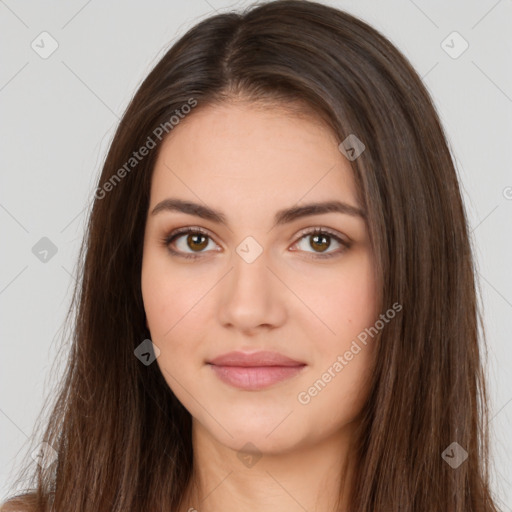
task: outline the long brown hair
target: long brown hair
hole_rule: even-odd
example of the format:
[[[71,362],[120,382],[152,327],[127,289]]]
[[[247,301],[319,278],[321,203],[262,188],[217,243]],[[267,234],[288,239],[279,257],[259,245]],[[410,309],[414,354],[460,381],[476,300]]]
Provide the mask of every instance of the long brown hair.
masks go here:
[[[145,366],[133,352],[150,335],[146,327],[140,280],[143,239],[152,173],[161,140],[179,126],[180,120],[203,106],[240,99],[278,105],[305,105],[328,124],[341,142],[352,133],[366,145],[364,153],[350,162],[367,219],[384,311],[397,301],[404,309],[381,333],[369,396],[363,410],[356,452],[356,470],[349,511],[482,512],[497,511],[489,488],[487,414],[487,400],[482,361],[483,338],[478,335],[480,320],[468,225],[449,146],[429,94],[409,62],[382,34],[352,15],[312,1],[282,0],[251,6],[243,13],[220,13],[196,24],[168,50],[139,88],[120,122],[103,167],[80,255],[79,276],[74,299],[73,338],[67,366],[42,440],[56,449],[57,460],[46,468],[39,464],[31,479],[32,488],[19,503],[33,504],[36,509],[74,512],[178,510],[192,471],[191,416],[171,392],[156,364]],[[446,458],[467,454],[467,459],[455,467]],[[147,155],[136,159],[133,154],[146,145]]]

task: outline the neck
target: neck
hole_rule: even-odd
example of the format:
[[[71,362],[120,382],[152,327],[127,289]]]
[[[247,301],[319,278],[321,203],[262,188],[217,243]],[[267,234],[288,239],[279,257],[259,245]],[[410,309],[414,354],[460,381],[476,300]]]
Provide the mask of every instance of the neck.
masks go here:
[[[233,511],[270,512],[286,510],[290,512],[346,512],[348,504],[348,497],[353,471],[353,456],[347,448],[353,445],[353,425],[347,425],[344,430],[316,443],[305,444],[285,453],[280,452],[264,453],[249,450],[243,453],[220,443],[194,421],[192,432],[194,452],[194,466],[192,478],[183,498],[180,512],[229,512]]]

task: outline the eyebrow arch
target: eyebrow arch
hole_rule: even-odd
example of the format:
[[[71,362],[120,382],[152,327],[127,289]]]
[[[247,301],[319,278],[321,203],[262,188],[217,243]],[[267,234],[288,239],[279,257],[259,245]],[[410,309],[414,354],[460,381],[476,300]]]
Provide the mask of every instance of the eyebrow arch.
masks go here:
[[[282,225],[303,217],[334,212],[362,218],[366,219],[366,213],[362,210],[358,208],[341,201],[334,200],[325,202],[312,203],[304,205],[280,210],[275,214],[274,221],[274,226]],[[203,205],[189,201],[172,198],[167,198],[156,205],[151,212],[151,216],[163,211],[174,211],[197,216],[204,219],[220,224],[228,225],[225,215],[221,212]]]

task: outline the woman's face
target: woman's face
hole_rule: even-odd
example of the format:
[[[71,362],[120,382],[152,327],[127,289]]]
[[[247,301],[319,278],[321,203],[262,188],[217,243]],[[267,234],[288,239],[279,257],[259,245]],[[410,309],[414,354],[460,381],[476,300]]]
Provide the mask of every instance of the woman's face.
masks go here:
[[[156,361],[168,385],[193,418],[195,427],[224,445],[237,450],[250,441],[262,452],[277,452],[314,443],[348,431],[365,401],[373,351],[371,341],[365,345],[356,338],[379,317],[369,238],[364,219],[356,213],[360,209],[350,165],[330,130],[317,122],[274,109],[262,110],[248,104],[227,104],[196,111],[175,127],[161,148],[153,174],[142,264],[142,290],[149,331],[160,353]],[[250,354],[262,351],[274,352],[294,361],[291,366],[271,358],[242,363],[232,360],[210,364],[215,358],[231,352]],[[320,212],[306,205],[341,202],[341,211]],[[173,237],[181,229],[192,230]]]

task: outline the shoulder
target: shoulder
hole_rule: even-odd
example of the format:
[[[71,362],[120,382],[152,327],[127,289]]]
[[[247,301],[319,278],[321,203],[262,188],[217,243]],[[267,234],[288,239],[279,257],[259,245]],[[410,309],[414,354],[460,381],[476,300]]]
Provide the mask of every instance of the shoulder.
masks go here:
[[[0,512],[38,512],[35,502],[35,496],[29,494],[8,499],[5,503],[0,503]]]

